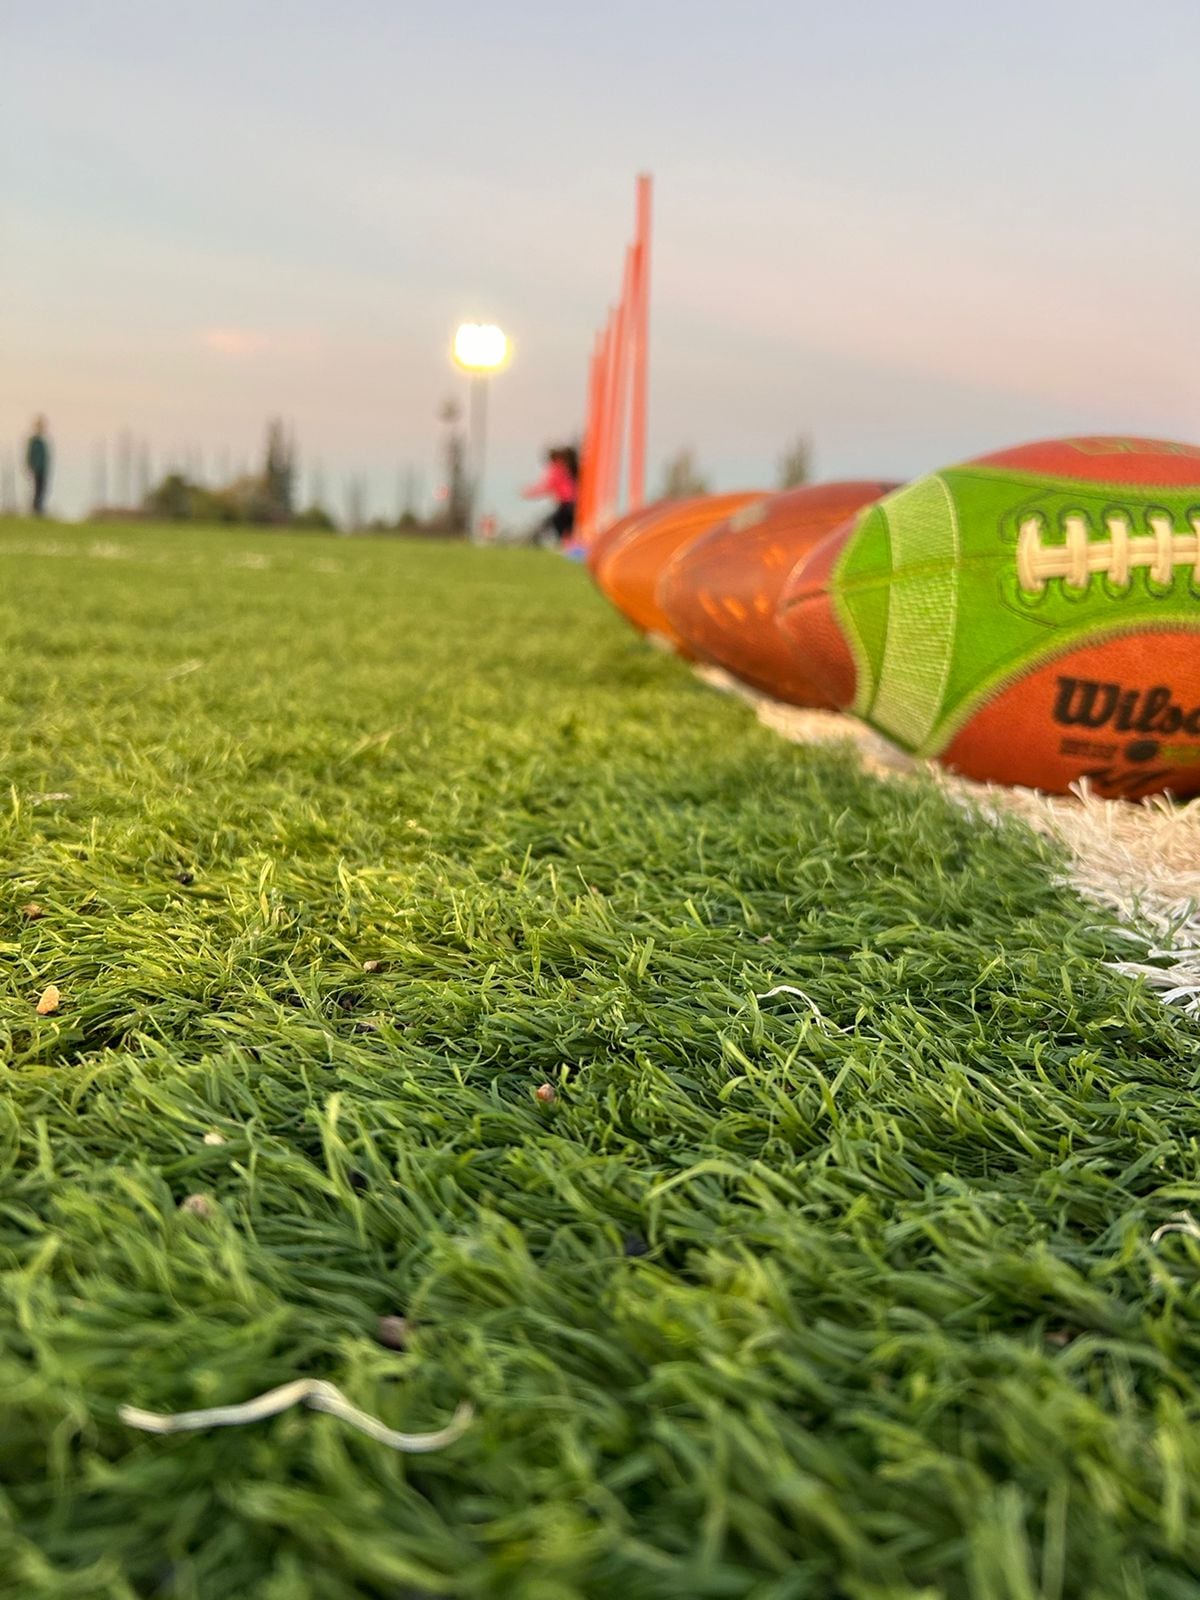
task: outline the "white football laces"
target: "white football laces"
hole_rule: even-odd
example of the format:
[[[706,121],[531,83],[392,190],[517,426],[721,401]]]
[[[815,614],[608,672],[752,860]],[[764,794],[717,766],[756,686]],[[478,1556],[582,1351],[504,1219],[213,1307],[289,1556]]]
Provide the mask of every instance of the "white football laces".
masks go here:
[[[1200,585],[1200,515],[1190,517],[1190,529],[1179,531],[1167,515],[1153,512],[1146,518],[1149,534],[1133,535],[1129,514],[1118,511],[1104,517],[1106,539],[1093,539],[1087,518],[1077,512],[1063,517],[1063,543],[1045,543],[1046,521],[1038,513],[1024,518],[1019,525],[1016,558],[1017,576],[1021,589],[1030,594],[1040,594],[1050,580],[1061,579],[1068,588],[1078,591],[1086,589],[1093,575],[1105,575],[1115,587],[1126,587],[1135,568],[1147,569],[1153,582],[1165,587],[1171,584],[1177,567],[1191,567],[1193,581]]]

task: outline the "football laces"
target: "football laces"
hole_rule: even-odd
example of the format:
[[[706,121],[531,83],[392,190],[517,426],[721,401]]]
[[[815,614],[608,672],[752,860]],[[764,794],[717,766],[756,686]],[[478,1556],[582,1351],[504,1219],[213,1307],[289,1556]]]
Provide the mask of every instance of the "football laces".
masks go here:
[[[1146,518],[1147,534],[1134,534],[1129,514],[1117,510],[1103,518],[1107,538],[1094,538],[1086,516],[1071,512],[1062,518],[1063,541],[1046,542],[1046,519],[1039,514],[1030,515],[1019,523],[1016,557],[1017,578],[1022,590],[1032,595],[1041,594],[1050,580],[1061,580],[1067,589],[1085,591],[1093,575],[1102,574],[1117,588],[1126,587],[1135,568],[1147,569],[1152,581],[1166,588],[1171,585],[1177,568],[1190,567],[1193,581],[1200,585],[1200,513],[1189,517],[1190,527],[1180,530],[1166,513],[1152,512]]]

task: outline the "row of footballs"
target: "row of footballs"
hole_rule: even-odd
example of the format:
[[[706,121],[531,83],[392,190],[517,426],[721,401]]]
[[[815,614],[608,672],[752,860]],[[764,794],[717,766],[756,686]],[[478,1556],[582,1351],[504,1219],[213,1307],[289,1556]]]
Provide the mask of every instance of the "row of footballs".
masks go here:
[[[803,707],[835,709],[835,700],[807,674],[793,641],[776,614],[788,575],[826,537],[858,511],[899,485],[872,481],[848,481],[806,486],[774,495],[753,491],[713,494],[658,504],[623,518],[604,532],[589,551],[588,565],[601,590],[643,632],[667,642],[683,656],[718,665],[752,688],[778,700]]]
[[[1167,441],[1087,436],[1006,449],[902,485],[878,481],[833,482],[773,494],[751,491],[664,502],[625,517],[604,531],[587,554],[598,587],[635,625],[695,660],[715,664],[759,692],[796,706],[853,711],[898,744],[974,778],[1062,792],[1084,779],[1100,793],[1134,799],[1158,792],[1200,792],[1200,448]]]

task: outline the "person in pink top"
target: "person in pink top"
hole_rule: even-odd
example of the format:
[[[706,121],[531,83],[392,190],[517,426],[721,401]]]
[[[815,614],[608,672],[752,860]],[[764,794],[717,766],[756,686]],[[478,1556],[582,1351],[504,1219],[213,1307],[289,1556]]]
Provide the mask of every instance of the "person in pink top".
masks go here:
[[[567,446],[551,449],[547,454],[547,464],[541,478],[521,492],[524,498],[553,498],[556,502],[554,511],[547,517],[541,527],[540,532],[553,532],[559,545],[567,540],[574,528],[578,480],[578,456],[574,448]]]

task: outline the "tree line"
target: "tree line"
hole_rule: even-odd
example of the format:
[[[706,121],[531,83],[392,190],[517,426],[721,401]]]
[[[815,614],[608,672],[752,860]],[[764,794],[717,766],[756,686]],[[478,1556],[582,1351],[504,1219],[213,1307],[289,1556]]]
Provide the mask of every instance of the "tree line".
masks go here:
[[[439,490],[434,515],[422,519],[413,503],[412,476],[408,475],[405,503],[394,519],[366,516],[364,479],[349,479],[345,520],[340,524],[315,486],[307,505],[301,503],[295,434],[279,417],[269,420],[261,469],[238,473],[222,486],[201,483],[199,473],[173,466],[143,493],[138,507],[95,507],[93,519],[141,515],[155,520],[337,531],[342,525],[349,531],[463,536],[469,531],[472,513],[467,442],[460,425],[461,414],[455,402],[447,402],[438,413],[444,429],[441,451],[445,481]],[[665,465],[661,485],[661,498],[676,499],[710,492],[711,484],[689,447],[678,451]],[[781,490],[802,485],[811,478],[812,455],[810,439],[800,435],[779,458],[776,483]]]
[[[268,422],[262,465],[258,470],[243,470],[219,486],[201,481],[200,467],[173,465],[151,484],[147,472],[137,504],[108,505],[103,482],[91,515],[91,520],[116,520],[139,516],[162,521],[289,528],[464,536],[469,529],[470,509],[466,442],[458,423],[458,409],[450,404],[439,413],[446,430],[442,446],[447,481],[432,516],[421,518],[415,505],[415,476],[405,474],[403,503],[394,519],[366,516],[366,479],[357,474],[348,478],[345,514],[341,522],[328,505],[315,476],[307,503],[301,499],[296,437],[280,417]]]

